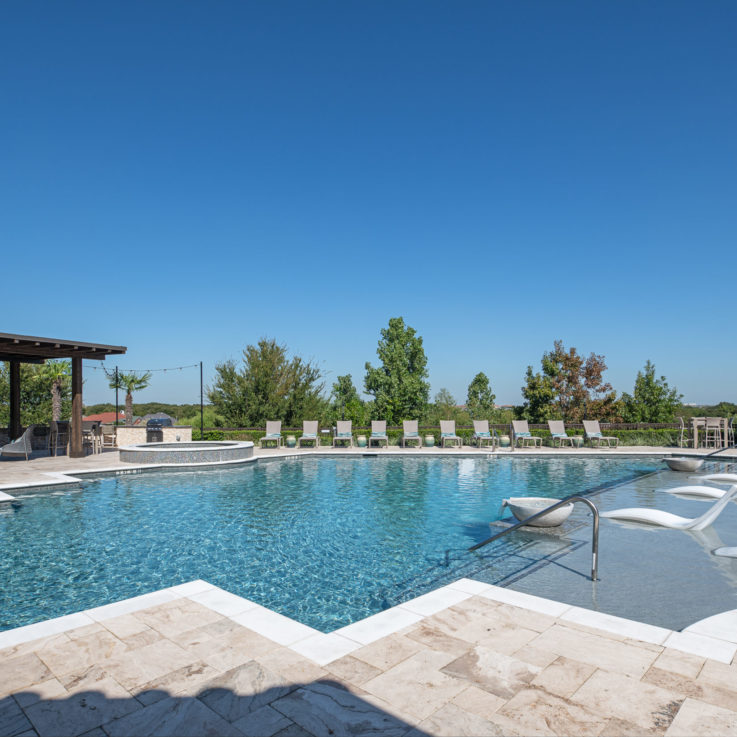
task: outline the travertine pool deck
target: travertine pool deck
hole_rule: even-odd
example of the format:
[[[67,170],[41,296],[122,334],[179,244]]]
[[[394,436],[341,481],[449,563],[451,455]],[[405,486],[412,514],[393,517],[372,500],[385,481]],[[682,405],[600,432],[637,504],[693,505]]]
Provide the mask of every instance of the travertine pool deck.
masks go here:
[[[737,642],[667,631],[464,579],[327,636],[200,581],[0,634],[0,735],[247,735],[292,737],[309,735],[737,735]],[[723,622],[728,632],[736,631],[737,621]]]

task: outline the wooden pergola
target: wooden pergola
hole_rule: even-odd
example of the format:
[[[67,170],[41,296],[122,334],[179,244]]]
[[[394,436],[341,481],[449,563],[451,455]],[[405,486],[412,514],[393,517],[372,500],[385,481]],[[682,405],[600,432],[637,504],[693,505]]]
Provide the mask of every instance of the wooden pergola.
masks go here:
[[[103,360],[108,356],[125,354],[127,348],[123,346],[116,346],[23,335],[0,333],[0,361],[9,361],[10,395],[10,412],[9,433],[11,438],[18,438],[22,431],[20,412],[20,363],[42,364],[49,359],[71,359],[72,367],[72,412],[70,436],[70,457],[83,457],[82,415],[83,405],[82,394],[83,378],[82,359]]]

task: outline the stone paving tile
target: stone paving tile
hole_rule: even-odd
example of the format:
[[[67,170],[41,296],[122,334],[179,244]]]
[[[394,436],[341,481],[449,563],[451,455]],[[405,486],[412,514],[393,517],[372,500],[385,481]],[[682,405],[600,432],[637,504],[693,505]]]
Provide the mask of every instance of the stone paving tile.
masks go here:
[[[430,649],[445,652],[459,656],[471,650],[472,644],[464,640],[454,637],[443,630],[439,627],[430,622],[421,622],[413,627],[406,635],[409,639],[415,640]]]
[[[139,689],[144,685],[169,673],[189,665],[200,660],[195,653],[189,652],[167,640],[161,640],[153,644],[134,650],[126,652],[116,657],[105,660],[100,663],[102,668],[126,688],[130,690]]]
[[[652,684],[686,697],[695,698],[710,704],[737,711],[737,692],[725,681],[711,681],[707,679],[698,679],[694,680],[674,673],[653,667],[648,672],[643,678],[641,682]]]
[[[186,650],[211,666],[221,671],[226,671],[280,648],[278,644],[254,632],[239,626],[239,628],[221,636],[212,638],[189,646]]]
[[[281,730],[274,735],[274,737],[315,737],[312,734],[302,727],[292,722],[289,726]]]
[[[11,737],[19,735],[32,729],[31,724],[15,699],[8,695],[7,697],[0,699],[0,735]]]
[[[544,732],[548,730],[557,735],[597,735],[607,723],[607,717],[596,713],[593,709],[567,700],[540,689],[522,689],[499,710],[499,714],[511,719],[523,733]]]
[[[493,714],[497,712],[507,701],[499,697],[475,686],[469,686],[453,698],[452,702],[461,708],[465,711],[470,712],[487,719]]]
[[[525,646],[511,654],[514,658],[542,668],[546,667],[555,661],[560,655],[531,646]]]
[[[92,689],[96,683],[109,677],[109,675],[100,665],[94,665],[77,672],[64,675],[58,678],[59,682],[70,692],[86,688]]]
[[[270,671],[254,660],[220,675],[208,683],[198,697],[202,702],[229,722],[233,722],[286,695],[294,690],[295,686],[289,684],[280,676]]]
[[[684,700],[684,697],[671,691],[649,684],[619,673],[597,670],[570,699],[574,702],[594,708],[602,714],[634,723],[641,727],[665,732]]]
[[[25,709],[26,714],[36,730],[41,737],[76,736],[131,712],[141,709],[141,705],[129,695],[125,689],[112,679],[108,678],[98,682],[94,690],[83,690],[77,691],[62,699],[41,700]]]
[[[219,675],[219,671],[199,661],[192,664],[168,673],[143,685],[135,694],[136,698],[144,705],[148,705],[154,702],[171,695],[184,696],[197,696],[203,687],[210,681]]]
[[[129,737],[134,734],[138,737],[147,737],[155,735],[159,737],[200,737],[204,735],[217,735],[217,737],[239,737],[241,733],[234,727],[197,699],[186,697],[180,698],[173,697],[164,699],[105,725],[105,731],[112,737]]]
[[[426,649],[422,644],[411,639],[404,635],[395,634],[354,651],[351,655],[383,671],[387,670],[414,655]]]
[[[271,707],[266,705],[250,713],[233,723],[233,726],[246,737],[271,737],[282,730],[294,724],[282,714]]]
[[[662,729],[647,729],[641,726],[628,721],[616,718],[610,718],[607,722],[598,737],[633,737],[634,734],[638,737],[660,737],[663,733]]]
[[[58,677],[84,669],[88,668],[104,659],[120,655],[127,651],[127,646],[106,629],[101,629],[85,636],[80,636],[58,645],[46,647],[39,656],[57,678]]]
[[[401,737],[412,726],[381,710],[335,684],[319,682],[295,690],[270,705],[316,737],[329,737],[333,735],[382,735],[382,737]]]
[[[707,682],[719,685],[737,691],[737,665],[733,664],[729,665],[713,661],[706,661],[697,679],[697,682]]]
[[[654,662],[653,667],[680,675],[686,678],[695,679],[701,671],[706,661],[703,657],[681,652],[671,649],[665,649]]]
[[[151,631],[151,628],[140,619],[133,614],[124,614],[113,618],[107,619],[100,623],[104,627],[121,640],[138,634],[145,631]]]
[[[253,658],[266,668],[279,675],[288,683],[294,685],[303,685],[329,676],[328,671],[286,647],[281,647],[263,655]]]
[[[21,707],[25,708],[35,702],[44,699],[50,699],[64,697],[68,694],[67,690],[57,679],[53,678],[48,680],[34,685],[19,692],[15,692],[13,696]],[[4,734],[1,729],[0,734]]]
[[[35,653],[31,652],[20,656],[0,661],[0,697],[50,679],[52,674],[42,660]]]
[[[701,737],[737,737],[737,719],[734,712],[726,709],[711,705],[707,705],[692,699],[686,699],[672,723],[666,732],[666,737],[692,737],[697,734]]]
[[[328,671],[343,681],[358,686],[375,677],[381,673],[379,669],[374,667],[363,661],[348,655],[331,662],[327,667]]]
[[[502,728],[476,714],[471,713],[464,710],[454,703],[449,703],[439,709],[433,714],[419,724],[417,729],[407,734],[414,737],[423,734],[430,734],[439,737],[477,737],[481,735],[496,735],[500,736],[504,734]]]
[[[531,643],[534,647],[553,652],[579,662],[586,663],[607,670],[640,677],[646,672],[657,657],[657,653],[625,643],[556,624],[541,634]]]
[[[448,663],[452,656],[432,651],[418,653],[364,684],[363,689],[391,703],[403,712],[421,720],[426,718],[458,694],[468,686],[467,682],[442,672],[441,668]]]
[[[532,681],[532,685],[545,689],[548,693],[568,699],[596,670],[594,666],[571,660],[562,656],[553,663],[547,667]]]
[[[198,603],[186,598],[182,598],[159,606],[133,613],[134,617],[152,629],[156,630],[165,637],[170,638],[174,635],[180,634],[194,628],[214,623],[223,619],[222,615]]]
[[[65,632],[18,644],[7,648],[0,649],[0,664],[10,659],[35,652],[37,655],[47,647],[52,647],[63,642],[70,641]]]
[[[483,646],[477,646],[473,650],[441,668],[442,673],[472,684],[477,686],[506,700],[510,699],[519,691],[524,688],[543,670],[539,667],[515,659]]]

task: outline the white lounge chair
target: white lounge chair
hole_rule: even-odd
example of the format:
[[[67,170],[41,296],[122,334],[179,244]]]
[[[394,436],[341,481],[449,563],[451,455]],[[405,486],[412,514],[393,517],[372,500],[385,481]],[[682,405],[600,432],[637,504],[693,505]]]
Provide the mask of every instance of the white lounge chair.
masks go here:
[[[302,447],[302,442],[307,441],[312,442],[315,448],[319,447],[319,440],[318,431],[319,421],[303,421],[303,431],[297,442],[297,447]]]
[[[333,439],[333,447],[335,447],[337,442],[348,442],[349,446],[347,447],[353,447],[352,421],[337,421],[336,433]]]
[[[529,429],[528,421],[524,420],[514,420],[512,423],[514,442],[515,446],[521,443],[522,447],[529,446],[531,442],[533,446],[542,445],[542,438],[532,435]]]
[[[405,420],[403,423],[403,435],[401,441],[402,447],[406,447],[407,441],[417,441],[419,449],[422,445],[422,440],[418,430],[418,421],[416,420],[409,421]]]
[[[558,420],[548,420],[548,424],[554,446],[557,439],[558,443],[558,447],[562,447],[564,442],[568,442],[572,448],[574,445],[574,437],[568,435],[565,429],[565,425],[564,421]]]
[[[383,440],[388,449],[388,437],[386,431],[386,421],[371,420],[371,433],[368,439],[368,447],[371,447],[372,442],[376,442],[380,445]]]
[[[687,485],[661,489],[665,493],[695,497],[702,499],[720,499],[729,491],[713,486],[703,485]],[[708,474],[694,477],[700,480],[712,483],[731,486],[737,484],[737,474],[723,473],[717,473],[715,474]]]
[[[449,441],[453,446],[457,445],[460,449],[462,446],[462,439],[456,434],[455,427],[455,421],[451,420],[440,420],[441,438],[441,445],[444,449]]]
[[[596,443],[596,447],[600,447],[602,443],[606,441],[607,447],[611,447],[612,441],[617,447],[619,442],[619,438],[612,436],[604,436],[600,428],[599,420],[584,420],[583,422],[585,434],[593,446]]]
[[[474,429],[474,433],[471,440],[476,443],[478,447],[482,447],[484,443],[490,444],[492,451],[495,445],[495,439],[489,428],[489,420],[474,420],[473,423]]]
[[[281,421],[266,421],[266,433],[259,441],[260,448],[263,448],[264,442],[275,442],[277,450],[281,446],[282,442],[281,429]]]
[[[734,485],[717,501],[712,506],[705,514],[695,518],[687,518],[661,510],[646,508],[624,508],[601,513],[601,517],[628,522],[634,522],[662,527],[670,529],[685,530],[702,530],[712,524],[727,505],[737,494],[737,485]]]
[[[32,451],[32,438],[35,425],[30,425],[18,439],[14,440],[0,448],[0,455],[9,457],[23,455],[27,461]]]

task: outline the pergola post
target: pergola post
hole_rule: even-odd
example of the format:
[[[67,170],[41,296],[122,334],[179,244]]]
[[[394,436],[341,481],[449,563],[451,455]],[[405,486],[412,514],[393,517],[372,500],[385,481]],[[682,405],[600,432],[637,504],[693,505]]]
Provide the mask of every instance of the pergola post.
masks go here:
[[[9,435],[11,440],[17,439],[22,435],[22,431],[20,409],[20,362],[12,360],[9,363],[9,381],[10,387],[9,410]]]
[[[72,357],[72,407],[70,441],[70,457],[75,458],[79,458],[84,456],[83,444],[82,421],[83,400],[82,395],[83,378],[82,371],[82,357]]]

